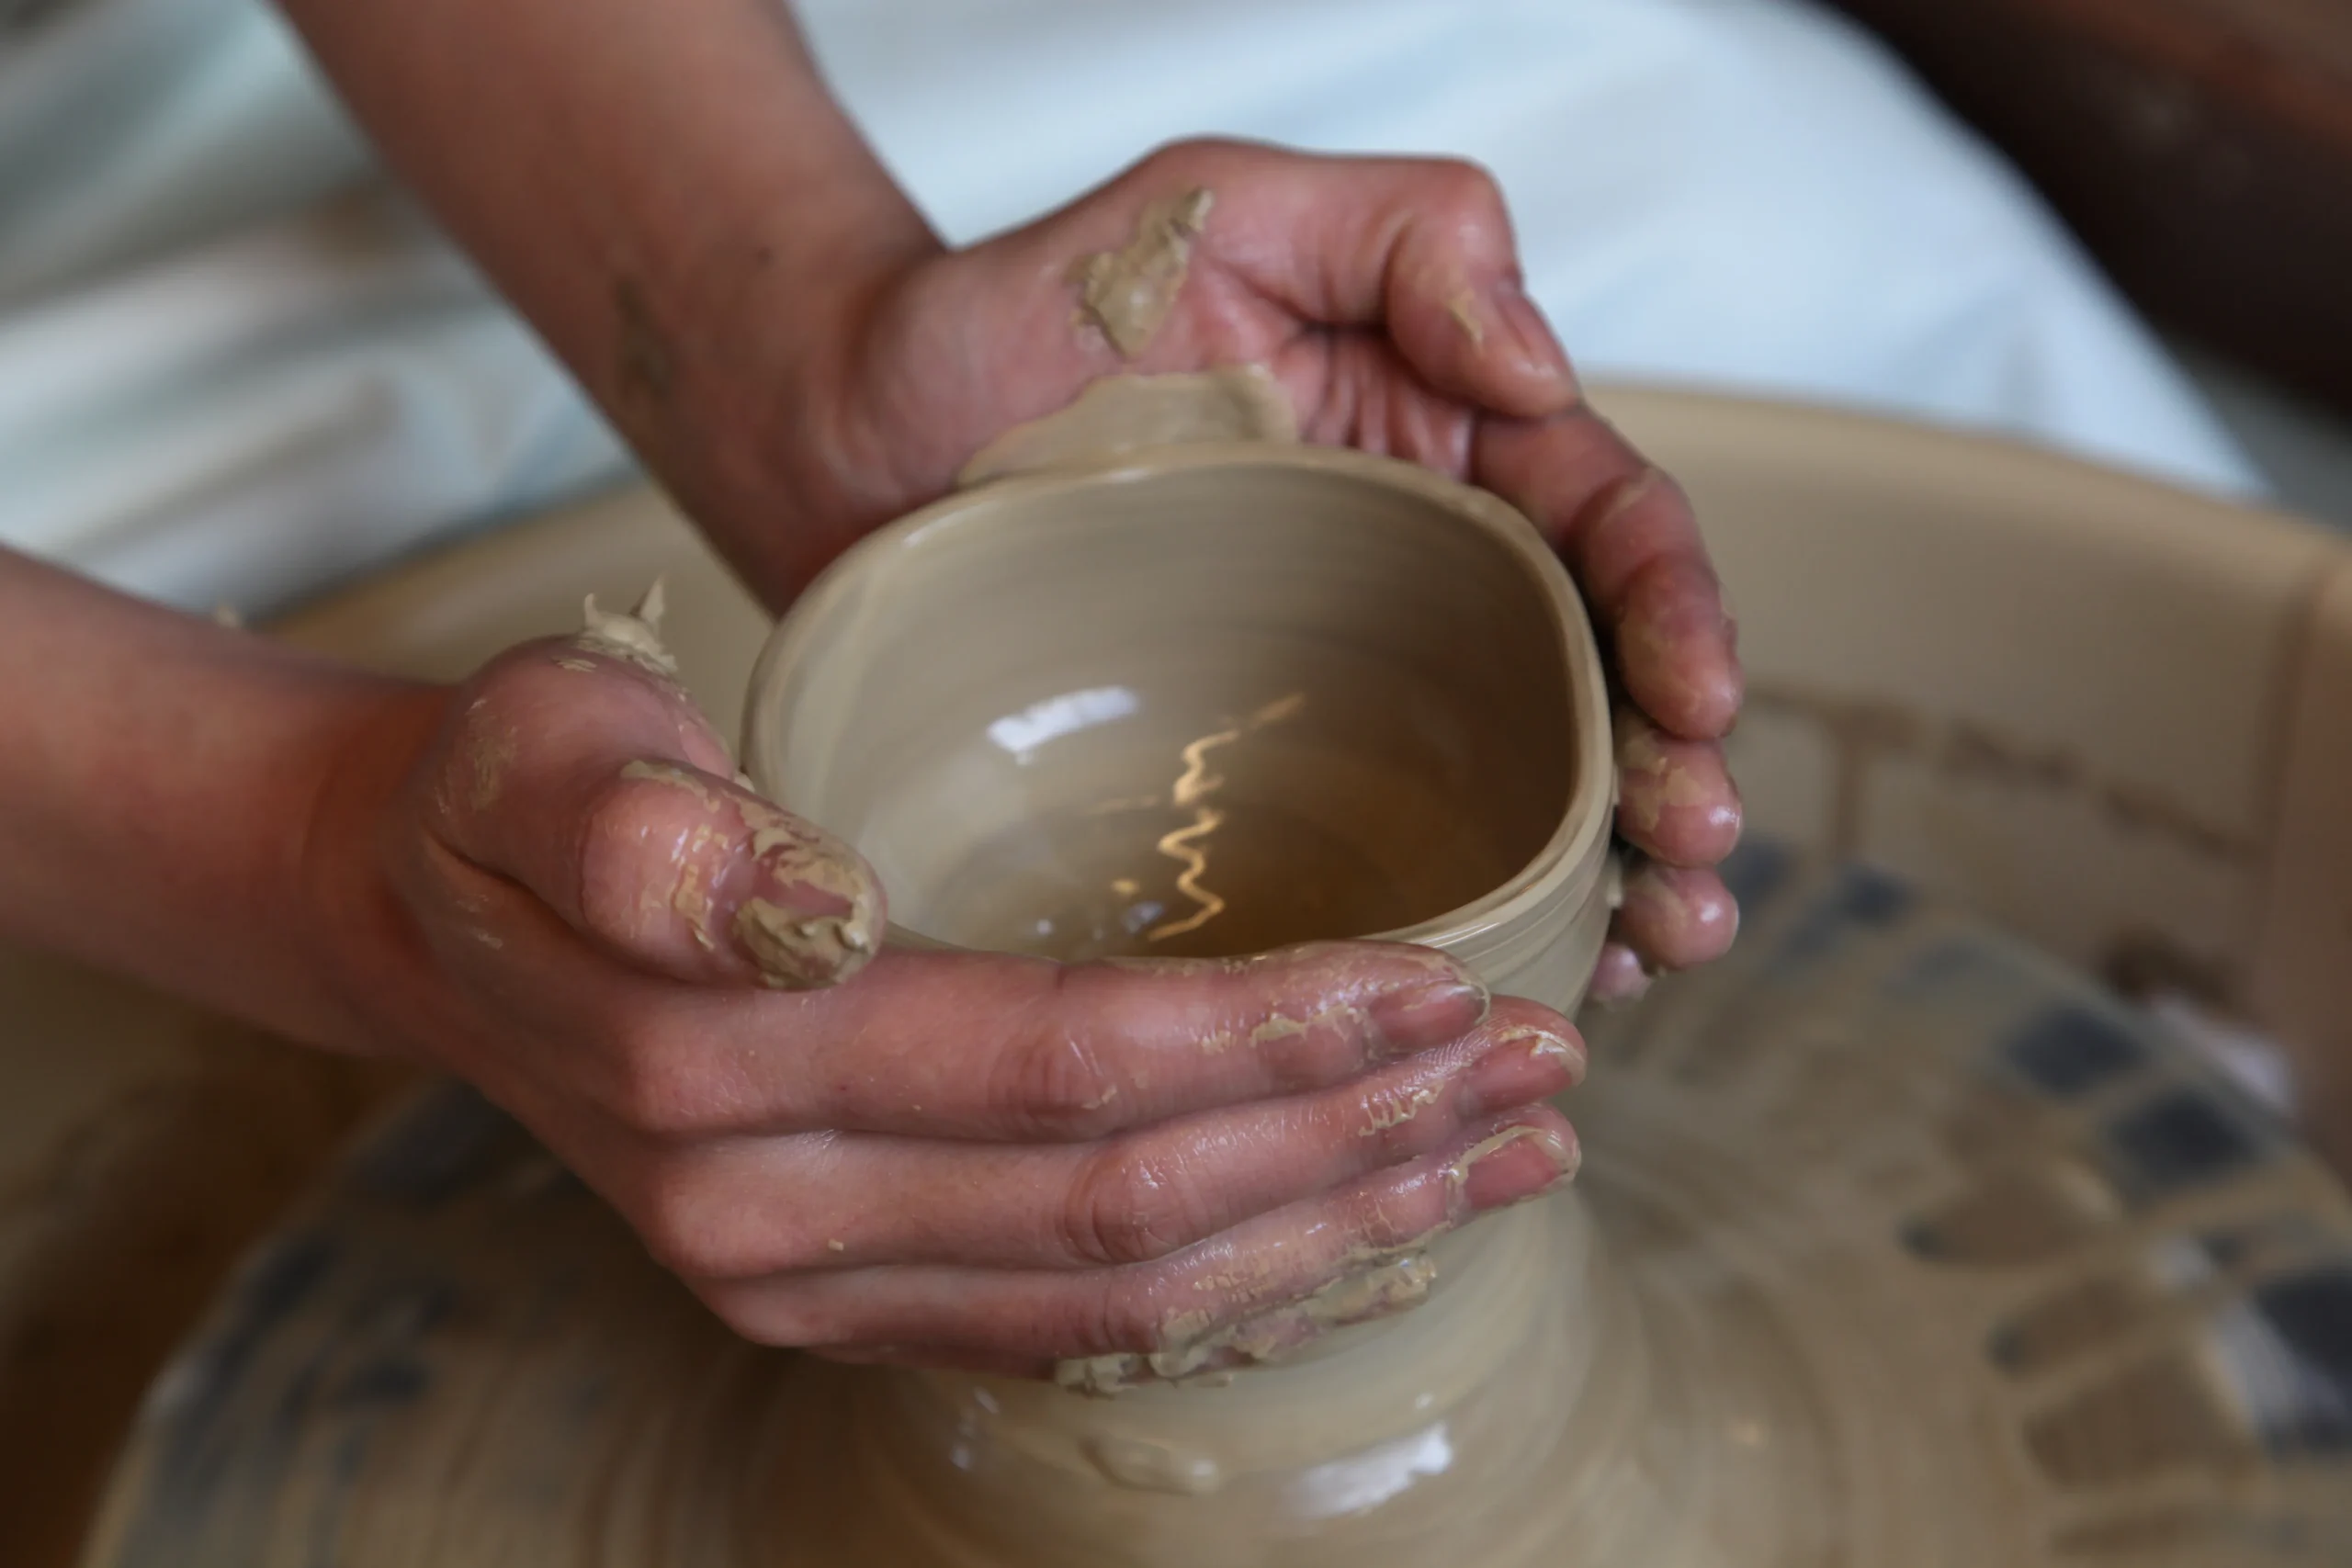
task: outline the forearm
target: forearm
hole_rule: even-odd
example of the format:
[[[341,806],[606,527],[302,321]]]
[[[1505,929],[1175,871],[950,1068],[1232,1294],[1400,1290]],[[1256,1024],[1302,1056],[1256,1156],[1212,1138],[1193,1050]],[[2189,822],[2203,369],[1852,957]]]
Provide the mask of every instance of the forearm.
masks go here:
[[[134,976],[310,1042],[347,1045],[356,1039],[346,1000],[338,993],[311,840],[329,779],[351,764],[355,750],[382,744],[387,709],[430,701],[429,694],[296,655],[274,644],[123,597],[4,550],[0,552],[0,934]]]
[[[742,477],[723,471],[790,426],[801,389],[814,384],[878,278],[938,247],[935,239],[831,96],[782,0],[283,0],[284,8],[390,160],[562,358],[646,462],[743,565],[744,531],[781,521],[741,517]]]

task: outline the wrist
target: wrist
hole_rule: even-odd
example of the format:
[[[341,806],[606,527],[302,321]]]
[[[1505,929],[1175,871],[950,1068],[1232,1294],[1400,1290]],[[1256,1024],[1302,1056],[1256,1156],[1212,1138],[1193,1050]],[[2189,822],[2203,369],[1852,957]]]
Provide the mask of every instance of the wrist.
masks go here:
[[[868,226],[749,272],[730,288],[705,290],[694,301],[704,339],[739,345],[717,376],[679,400],[671,437],[639,446],[673,496],[770,608],[780,611],[823,566],[861,535],[905,508],[888,461],[855,412],[854,400],[870,370],[873,322],[918,271],[946,249],[911,209],[901,221],[875,204]]]
[[[299,855],[288,870],[286,907],[298,912],[299,942],[312,985],[306,993],[307,1019],[300,1034],[310,1043],[356,1055],[414,1058],[418,1041],[429,1038],[442,981],[405,899],[395,867],[404,795],[454,695],[450,688],[401,685],[375,692],[337,727],[311,777]]]

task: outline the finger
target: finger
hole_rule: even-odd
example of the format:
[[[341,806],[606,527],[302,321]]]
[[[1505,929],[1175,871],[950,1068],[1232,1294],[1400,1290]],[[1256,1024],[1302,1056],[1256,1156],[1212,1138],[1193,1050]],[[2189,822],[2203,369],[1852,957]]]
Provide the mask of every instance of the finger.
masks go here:
[[[1613,918],[1610,935],[1634,951],[1649,971],[1688,968],[1714,961],[1727,952],[1737,931],[1738,913],[1736,901],[1714,872],[1649,863],[1627,879],[1623,902]]]
[[[883,898],[872,873],[850,848],[739,784],[723,744],[673,679],[625,647],[593,637],[525,646],[496,660],[462,693],[463,720],[429,766],[426,818],[441,843],[473,867],[523,885],[568,925],[613,955],[676,980],[797,988],[830,985],[856,973],[880,946]]]
[[[1487,170],[1459,160],[1308,155],[1250,143],[1190,143],[1145,164],[1135,178],[1139,191],[1180,187],[1207,189],[1216,199],[1198,242],[1206,259],[1304,321],[1335,327],[1382,326],[1422,379],[1451,396],[1512,417],[1540,417],[1569,408],[1577,394],[1573,372],[1555,333],[1523,289],[1515,238],[1501,189]]]
[[[1605,942],[1588,991],[1591,1000],[1605,1005],[1621,1005],[1637,1000],[1649,990],[1653,979],[1638,953],[1622,941]]]
[[[1741,825],[1741,801],[1717,743],[1680,739],[1664,733],[1638,711],[1622,705],[1612,718],[1619,783],[1618,831],[1653,859],[1681,866],[1708,866],[1721,863],[1736,845]]]
[[[696,1284],[697,1293],[740,1333],[764,1343],[797,1346],[922,1346],[978,1353],[1035,1371],[1075,1358],[1092,1360],[1076,1371],[1091,1387],[1181,1376],[1278,1357],[1326,1330],[1412,1305],[1430,1283],[1423,1248],[1472,1217],[1551,1191],[1571,1178],[1578,1159],[1574,1134],[1556,1111],[1542,1107],[1521,1110],[1461,1133],[1446,1147],[1324,1196],[1264,1215],[1165,1260],[1125,1268],[1061,1273],[906,1266],[782,1275],[756,1281]]]
[[[655,1163],[662,1187],[621,1205],[665,1266],[693,1280],[746,1279],[798,1270],[920,1262],[1016,1269],[1095,1268],[1159,1259],[1255,1217],[1448,1145],[1467,1127],[1565,1091],[1582,1076],[1583,1044],[1565,1018],[1530,1002],[1502,1001],[1480,1028],[1439,1050],[1377,1071],[1334,1089],[1162,1123],[1095,1145],[1036,1147],[861,1136],[737,1139]],[[790,1193],[789,1204],[744,1201],[754,1193]]]
[[[1437,951],[1396,943],[1317,943],[1246,959],[1107,962],[1074,967],[991,953],[886,953],[855,987],[771,999],[751,1014],[719,993],[681,996],[662,1013],[657,1036],[640,1041],[617,1066],[627,1077],[596,1084],[623,1123],[664,1135],[781,1133],[813,1127],[916,1136],[1075,1143],[1237,1102],[1332,1088],[1373,1066],[1441,1047],[1476,1026],[1487,1013],[1486,989],[1455,962]]]
[[[1736,633],[1691,508],[1678,485],[1649,465],[1588,406],[1544,421],[1485,422],[1476,438],[1472,470],[1476,480],[1521,506],[1562,552],[1610,644],[1625,692],[1662,730],[1686,740],[1715,740],[1728,732],[1742,702],[1743,682],[1736,650]]]

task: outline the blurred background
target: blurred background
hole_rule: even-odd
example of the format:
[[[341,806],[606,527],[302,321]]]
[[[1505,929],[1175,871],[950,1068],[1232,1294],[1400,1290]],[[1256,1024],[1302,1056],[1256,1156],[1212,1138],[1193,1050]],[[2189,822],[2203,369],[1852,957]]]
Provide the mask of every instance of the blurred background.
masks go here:
[[[1173,137],[1224,132],[1332,150],[1459,153],[1498,173],[1521,229],[1532,288],[1590,378],[1751,392],[2001,432],[2186,485],[2352,521],[2352,10],[2331,0],[805,0],[796,7],[837,88],[894,169],[951,241],[1019,223]],[[254,0],[0,0],[0,539],[190,607],[268,612],[454,534],[628,478],[623,452],[545,355],[394,189],[271,11]]]

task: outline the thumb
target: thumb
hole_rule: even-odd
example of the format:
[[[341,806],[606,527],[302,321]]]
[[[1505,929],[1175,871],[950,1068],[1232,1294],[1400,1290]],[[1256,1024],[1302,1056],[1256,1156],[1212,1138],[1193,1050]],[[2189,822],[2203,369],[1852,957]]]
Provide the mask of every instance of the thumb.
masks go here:
[[[611,615],[588,603],[588,626],[577,637],[526,644],[500,656],[466,685],[425,771],[424,818],[440,850],[526,888],[569,927],[618,959],[684,982],[807,989],[834,985],[859,971],[879,948],[885,923],[883,894],[871,870],[848,845],[755,794],[735,771],[723,741],[681,686],[659,637],[660,585],[632,615]]]

